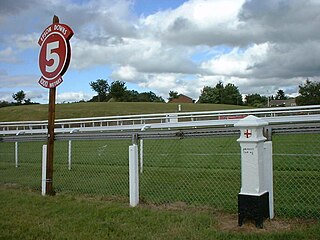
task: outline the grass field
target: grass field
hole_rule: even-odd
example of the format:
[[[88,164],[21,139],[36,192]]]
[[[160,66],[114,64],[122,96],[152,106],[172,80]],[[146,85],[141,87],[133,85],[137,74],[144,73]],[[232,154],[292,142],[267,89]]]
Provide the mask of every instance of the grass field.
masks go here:
[[[177,112],[178,104],[170,103],[171,104],[163,103],[143,103],[135,102],[131,103],[115,102],[102,102],[100,103],[83,103],[61,104],[56,104],[56,119],[76,118],[87,117],[98,117],[109,116],[128,115],[137,114],[160,113]],[[0,122],[9,121],[48,120],[48,105],[42,104],[40,105],[25,105],[0,108]],[[246,109],[249,107],[231,105],[217,104],[181,104],[182,110],[183,112],[198,111],[210,111],[221,110],[242,109]]]
[[[237,210],[237,195],[240,189],[240,145],[236,142],[237,136],[232,137],[214,137],[188,138],[177,140],[144,140],[144,171],[140,176],[140,196],[141,202],[151,204],[164,204],[182,202],[188,205],[199,206],[205,206],[234,214]],[[120,197],[128,200],[128,147],[132,142],[128,140],[103,140],[99,141],[74,141],[72,170],[68,171],[67,158],[67,142],[56,142],[55,148],[54,179],[54,187],[57,192],[62,193],[71,192],[75,193],[94,194]],[[320,184],[320,151],[319,146],[320,136],[313,134],[302,134],[298,135],[274,135],[274,181],[275,211],[277,216],[315,218],[320,218]],[[0,183],[14,183],[40,190],[41,180],[41,147],[43,143],[37,142],[19,143],[19,168],[14,168],[14,143],[0,143]],[[304,144],[301,144],[300,138],[304,138]]]
[[[230,215],[214,212],[209,209],[201,209],[177,205],[163,206],[158,207],[142,205],[136,208],[129,208],[127,204],[120,199],[115,200],[111,198],[100,196],[65,194],[59,194],[54,197],[43,197],[37,192],[12,186],[0,185],[0,209],[1,213],[0,224],[0,239],[10,240],[15,239],[239,239],[246,240],[299,239],[320,239],[320,223],[316,221],[277,219],[271,222],[266,221],[264,229],[256,229],[253,224],[247,224],[241,228],[237,227],[237,215]]]

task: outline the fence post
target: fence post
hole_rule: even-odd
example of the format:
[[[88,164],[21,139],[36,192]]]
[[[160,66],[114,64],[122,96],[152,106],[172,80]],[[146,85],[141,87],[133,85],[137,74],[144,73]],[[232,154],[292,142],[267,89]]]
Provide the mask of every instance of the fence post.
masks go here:
[[[72,156],[72,142],[70,139],[68,142],[68,168],[69,172],[71,170]]]
[[[130,206],[134,207],[138,205],[139,201],[139,180],[138,161],[138,146],[135,144],[129,146],[129,192]]]
[[[273,164],[272,151],[273,153],[272,146],[272,141],[266,141],[264,144],[264,163],[265,173],[266,187],[269,193],[269,207],[270,219],[273,219],[274,217],[274,209],[273,190]]]
[[[18,142],[15,142],[15,166],[17,169],[19,165],[18,156]]]
[[[241,149],[241,190],[238,196],[238,223],[240,227],[243,224],[244,220],[250,218],[254,220],[257,227],[263,228],[263,219],[273,217],[273,212],[272,171],[272,142],[264,142],[267,140],[263,135],[263,128],[269,124],[266,121],[251,115],[236,123],[234,126],[240,129],[240,137],[237,141],[240,143]]]
[[[68,170],[70,171],[72,167],[71,168],[72,162],[72,140],[69,140],[68,143]],[[76,132],[79,132],[79,128],[74,128],[76,129],[72,129],[70,132],[70,134],[72,134]]]
[[[45,196],[46,194],[46,173],[47,157],[47,145],[43,145],[42,148],[42,189],[41,187],[42,191],[42,195]]]
[[[144,151],[143,147],[144,143],[144,141],[141,137],[140,142],[140,173],[143,173],[143,161]],[[141,129],[141,131],[144,131],[150,128],[152,126],[148,124],[149,125],[144,125]]]
[[[15,167],[18,168],[19,166],[19,155],[18,146],[18,142],[15,142]],[[24,134],[25,133],[24,131],[20,131],[16,133],[16,137],[17,136],[21,134]]]

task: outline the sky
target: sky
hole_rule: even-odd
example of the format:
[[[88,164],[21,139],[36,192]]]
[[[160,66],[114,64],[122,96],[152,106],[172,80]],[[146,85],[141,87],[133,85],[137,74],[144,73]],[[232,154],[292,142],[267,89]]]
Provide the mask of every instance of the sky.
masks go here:
[[[73,28],[74,34],[70,41],[72,52],[71,62],[67,71],[63,77],[64,81],[57,89],[57,103],[89,100],[96,94],[90,87],[89,83],[98,79],[106,79],[109,84],[114,80],[125,81],[128,89],[143,92],[151,91],[167,100],[169,91],[176,91],[197,100],[204,86],[214,87],[220,80],[223,84],[233,83],[243,95],[256,93],[267,96],[276,94],[277,90],[282,89],[287,96],[298,96],[298,86],[308,80],[320,82],[320,0],[270,0],[266,1],[256,0],[45,0],[0,0],[0,100],[13,101],[12,95],[22,89],[33,102],[47,103],[49,91],[37,83],[41,76],[38,62],[40,47],[37,43],[43,30],[52,23],[52,15],[57,15],[61,22]]]

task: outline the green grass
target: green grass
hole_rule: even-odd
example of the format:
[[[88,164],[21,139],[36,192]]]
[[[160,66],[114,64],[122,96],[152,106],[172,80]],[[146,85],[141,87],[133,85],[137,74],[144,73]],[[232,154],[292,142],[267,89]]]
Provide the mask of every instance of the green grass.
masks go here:
[[[110,116],[139,114],[160,113],[177,112],[178,104],[172,103],[134,103],[112,102],[104,102],[100,103],[82,103],[60,104],[56,104],[56,119],[78,118],[85,117],[93,117]],[[48,120],[48,105],[43,104],[39,105],[26,105],[0,108],[0,122],[9,121],[45,120]],[[183,112],[198,111],[211,111],[220,110],[243,109],[249,108],[248,107],[232,105],[216,104],[193,104],[181,103],[182,109]]]
[[[131,208],[120,199],[114,200],[99,196],[83,196],[68,194],[59,194],[54,197],[42,197],[38,192],[0,185],[0,209],[1,213],[0,224],[0,239],[128,239],[248,239],[262,240],[283,239],[320,239],[320,223],[316,221],[276,220],[265,224],[265,229],[259,230],[248,224],[240,228],[236,226],[238,216],[214,213],[209,209],[198,209],[187,207],[153,207],[141,205],[135,208]]]

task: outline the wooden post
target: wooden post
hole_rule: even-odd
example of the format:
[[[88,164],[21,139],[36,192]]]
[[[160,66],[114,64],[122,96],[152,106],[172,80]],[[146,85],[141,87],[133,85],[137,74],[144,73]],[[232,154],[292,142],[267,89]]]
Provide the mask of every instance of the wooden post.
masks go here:
[[[54,195],[55,193],[53,190],[53,169],[54,149],[54,132],[55,112],[56,88],[56,87],[52,88],[50,88],[49,93],[49,99],[48,120],[48,130],[47,149],[47,153],[46,184],[46,195]],[[53,18],[53,24],[55,24],[59,23],[59,19],[56,15]]]

